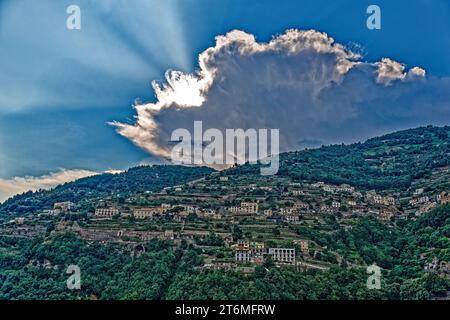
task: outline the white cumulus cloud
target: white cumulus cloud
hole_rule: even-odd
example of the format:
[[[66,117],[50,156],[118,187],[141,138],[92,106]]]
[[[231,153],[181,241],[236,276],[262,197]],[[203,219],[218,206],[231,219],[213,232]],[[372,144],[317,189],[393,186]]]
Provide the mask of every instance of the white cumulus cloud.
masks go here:
[[[408,68],[402,63],[386,58],[378,62],[363,61],[361,56],[338,43],[325,33],[312,30],[289,30],[266,43],[258,42],[254,35],[237,30],[216,38],[216,45],[199,54],[198,69],[195,73],[185,73],[178,71],[167,71],[165,84],[152,83],[156,97],[156,102],[135,105],[136,114],[134,123],[113,123],[119,133],[150,153],[167,159],[171,152],[170,136],[175,129],[185,128],[191,131],[195,120],[203,120],[203,129],[216,128],[220,130],[240,128],[259,128],[280,129],[280,149],[284,151],[301,148],[303,141],[317,141],[321,143],[353,142],[389,131],[424,124],[446,124],[450,122],[449,115],[450,79],[425,78],[425,70],[419,67]]]

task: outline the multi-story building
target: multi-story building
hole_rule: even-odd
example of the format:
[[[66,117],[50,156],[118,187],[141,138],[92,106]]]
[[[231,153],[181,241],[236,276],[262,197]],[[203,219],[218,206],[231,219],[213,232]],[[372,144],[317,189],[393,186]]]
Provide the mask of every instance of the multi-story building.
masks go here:
[[[427,213],[429,211],[437,206],[437,203],[435,202],[430,202],[425,204],[421,206],[420,207],[418,213],[421,214]]]
[[[309,207],[309,205],[308,204],[301,201],[298,201],[294,203],[293,208],[297,210],[308,209]]]
[[[290,215],[285,215],[283,216],[283,220],[289,223],[298,223],[300,220],[300,215],[296,214],[292,214]]]
[[[328,213],[332,212],[332,209],[328,206],[324,204],[320,206],[320,212],[323,213]]]
[[[347,203],[348,205],[353,207],[357,206],[357,204],[355,200],[348,200]]]
[[[256,214],[258,211],[258,204],[253,202],[242,202],[240,206],[241,207],[230,207],[229,210],[230,212],[238,214]]]
[[[295,196],[297,196],[304,195],[304,191],[302,190],[292,190],[292,194]]]
[[[294,240],[293,242],[301,247],[300,248],[300,249],[304,256],[305,255],[309,255],[309,244],[308,240]]]
[[[116,215],[119,215],[119,210],[116,208],[97,208],[95,211],[95,216],[101,218],[110,218]]]
[[[242,241],[232,246],[235,254],[235,261],[242,263],[263,263],[264,259],[264,255],[267,251],[263,242],[252,242]]]
[[[299,245],[300,243],[300,248],[303,254],[308,255],[309,255],[309,244],[307,240],[300,240]]]
[[[258,205],[257,203],[249,202],[242,202],[241,205],[241,209],[245,212],[253,214],[256,214],[258,211]]]
[[[386,206],[391,206],[395,205],[395,201],[394,197],[388,196],[384,197],[383,198],[383,204]]]
[[[418,198],[412,199],[409,202],[410,205],[415,206],[422,204],[425,204],[430,202],[430,200],[429,196],[423,196]]]
[[[268,253],[272,258],[274,262],[284,263],[288,264],[292,264],[295,265],[295,256],[296,256],[294,248],[269,248]]]
[[[386,196],[384,197],[375,193],[374,191],[369,191],[366,195],[366,199],[370,202],[374,204],[380,205],[389,206],[395,205],[395,200],[394,198],[390,196]]]
[[[133,211],[133,217],[140,219],[151,218],[156,215],[160,215],[162,212],[162,208],[158,207],[154,208],[135,208]]]
[[[189,214],[200,213],[200,209],[197,207],[190,205],[182,205],[183,209]],[[214,210],[212,209],[205,209],[204,212],[211,212],[207,210]]]

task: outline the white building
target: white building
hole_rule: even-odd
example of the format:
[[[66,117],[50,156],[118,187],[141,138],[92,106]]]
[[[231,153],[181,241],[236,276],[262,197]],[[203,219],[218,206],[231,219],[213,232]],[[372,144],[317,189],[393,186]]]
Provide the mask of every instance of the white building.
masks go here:
[[[292,190],[292,194],[295,196],[299,196],[304,195],[304,191],[302,190]]]
[[[343,184],[336,188],[337,191],[342,192],[346,192],[350,193],[354,192],[355,188],[351,186],[346,184]]]
[[[291,264],[295,265],[295,249],[293,248],[269,248],[269,252],[268,250],[269,255],[271,255],[274,262],[277,262]]]
[[[341,203],[337,201],[333,201],[332,204],[332,208],[337,209],[339,209],[341,207]]]
[[[291,214],[293,215],[287,215],[283,216],[283,220],[289,223],[298,223],[300,220],[300,215],[296,214]]]

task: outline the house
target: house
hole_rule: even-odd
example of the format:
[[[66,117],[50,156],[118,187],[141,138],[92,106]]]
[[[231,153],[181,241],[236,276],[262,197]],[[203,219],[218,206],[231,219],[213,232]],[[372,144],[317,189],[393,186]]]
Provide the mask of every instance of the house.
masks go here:
[[[294,243],[299,245],[300,247],[301,252],[305,255],[309,255],[309,242],[306,240],[294,240]]]
[[[270,217],[274,214],[273,213],[272,209],[267,209],[263,211],[263,212],[266,217]]]
[[[19,217],[14,219],[14,223],[18,225],[23,225],[25,221],[25,218],[23,217]]]
[[[348,205],[353,207],[357,206],[357,204],[355,200],[348,200],[347,203]]]
[[[386,206],[391,206],[395,205],[395,201],[394,197],[388,196],[384,197],[383,198],[383,204]]]
[[[174,234],[173,230],[165,230],[164,233],[164,239],[171,240],[175,239],[174,238]]]
[[[225,182],[229,180],[227,176],[222,176],[218,179],[222,182]]]
[[[321,188],[324,184],[324,182],[317,182],[313,184],[311,184],[311,187],[316,188]]]
[[[75,208],[75,204],[73,202],[67,201],[65,202],[58,202],[53,205],[54,210],[58,210],[61,212],[66,212],[70,211]]]
[[[379,216],[379,220],[384,221],[390,221],[393,216],[395,216],[396,212],[396,209],[391,207],[387,208],[384,208],[380,211]]]
[[[341,192],[346,192],[350,193],[354,192],[355,188],[351,186],[346,184],[343,184],[339,186],[336,189],[336,191]]]
[[[440,195],[440,203],[443,204],[449,204],[450,202],[450,192],[442,192]]]
[[[305,240],[301,240],[300,243],[300,248],[303,254],[308,255],[309,253],[309,245],[308,241]]]

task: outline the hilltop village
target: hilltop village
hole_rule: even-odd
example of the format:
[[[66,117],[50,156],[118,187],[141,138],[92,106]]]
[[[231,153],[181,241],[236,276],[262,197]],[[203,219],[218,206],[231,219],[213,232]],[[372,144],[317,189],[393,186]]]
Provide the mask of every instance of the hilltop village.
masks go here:
[[[294,182],[287,178],[255,176],[249,177],[229,175],[224,172],[214,172],[206,177],[177,186],[165,188],[158,192],[144,192],[125,197],[119,194],[82,203],[64,202],[54,203],[52,208],[45,209],[37,215],[21,217],[2,223],[1,234],[22,237],[31,237],[49,232],[48,221],[54,222],[49,234],[61,234],[69,231],[86,241],[102,243],[120,243],[129,247],[131,255],[138,256],[146,250],[142,243],[157,238],[172,241],[176,246],[185,241],[201,250],[204,263],[199,269],[222,269],[248,273],[254,272],[254,267],[270,260],[277,265],[290,266],[298,270],[312,269],[325,270],[334,264],[345,264],[350,267],[364,267],[361,261],[345,261],[339,252],[332,251],[306,230],[332,231],[327,229],[334,221],[349,231],[357,218],[371,216],[388,225],[396,221],[425,215],[435,207],[450,203],[450,191],[433,192],[424,187],[393,193],[359,190],[347,184],[333,185],[322,182],[308,183]]]

